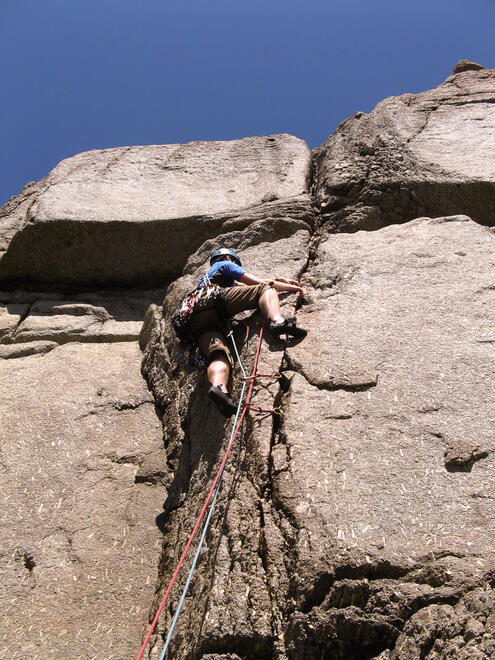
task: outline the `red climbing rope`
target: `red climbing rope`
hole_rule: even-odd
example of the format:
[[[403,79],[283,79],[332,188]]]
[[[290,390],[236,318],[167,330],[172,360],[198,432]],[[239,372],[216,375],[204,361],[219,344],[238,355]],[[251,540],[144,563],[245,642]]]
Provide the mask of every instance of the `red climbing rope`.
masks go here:
[[[149,630],[138,654],[136,660],[141,659],[157,623],[164,606],[189,549],[206,510],[216,485],[219,479],[231,450],[233,443],[241,425],[246,412],[249,408],[249,403],[251,398],[261,346],[263,328],[261,328],[253,367],[252,376],[245,404],[234,431],[221,464],[192,531],[185,548],[182,554],[153,620]]]

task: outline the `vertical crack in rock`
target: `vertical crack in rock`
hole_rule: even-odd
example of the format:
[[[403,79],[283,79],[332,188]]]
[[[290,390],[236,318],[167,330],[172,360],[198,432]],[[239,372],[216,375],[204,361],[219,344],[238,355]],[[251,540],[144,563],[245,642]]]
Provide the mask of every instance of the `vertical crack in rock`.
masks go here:
[[[278,422],[269,420],[262,416],[249,416],[245,422],[242,437],[243,458],[238,458],[234,469],[231,463],[227,464],[225,478],[231,481],[228,496],[223,485],[218,507],[223,510],[223,524],[219,523],[219,514],[215,514],[207,540],[207,549],[203,550],[202,556],[209,556],[207,574],[203,574],[207,565],[201,561],[191,588],[191,600],[197,592],[199,610],[207,613],[206,618],[194,623],[194,612],[187,611],[182,614],[186,621],[185,626],[198,629],[197,643],[187,646],[180,623],[171,648],[171,653],[190,658],[202,657],[205,653],[237,652],[244,658],[271,658],[282,637],[282,618],[279,604],[275,601],[266,551],[266,528],[263,502],[269,502],[270,478],[266,461],[258,446],[263,437],[259,431],[269,425],[271,439],[278,433]],[[205,442],[210,431],[216,428],[215,413],[204,398],[203,383],[196,379],[193,388],[186,387],[189,397],[189,411],[176,419],[172,400],[178,397],[167,391],[171,378],[175,379],[179,392],[187,383],[170,361],[167,382],[160,385],[165,412],[164,427],[168,432],[179,424],[182,428],[184,437],[182,448],[174,461],[174,479],[169,488],[161,524],[166,535],[161,562],[164,576],[172,571],[171,556],[178,556],[178,546],[174,550],[170,544],[177,533],[178,516],[182,517],[184,513],[177,487],[187,496],[187,509],[192,510],[200,506],[197,485],[198,473],[205,450]],[[236,626],[225,622],[217,630],[216,620],[218,584],[226,580],[232,587],[240,577],[247,608],[244,615],[242,605],[235,616],[242,618],[248,615],[241,637],[235,631]],[[255,385],[255,404],[264,407],[278,407],[282,390],[259,381]],[[253,358],[253,342],[241,352],[247,372]],[[202,442],[198,445],[198,438],[193,439],[194,418],[198,416],[203,420],[201,427]],[[275,365],[270,357],[270,370],[279,371],[283,363],[283,351]],[[269,605],[265,612],[258,601],[264,591]],[[218,441],[213,442],[217,462],[221,457],[221,446]],[[210,544],[216,533],[219,543],[212,557]],[[252,521],[246,529],[246,534],[241,533],[245,515]],[[239,503],[252,501],[240,516]],[[170,606],[168,619],[176,607],[177,595]],[[223,566],[225,552],[229,558],[227,572]],[[265,349],[262,353],[261,363],[271,355]],[[209,587],[201,598],[205,581],[209,581]],[[165,585],[160,582],[156,593],[162,593]],[[241,567],[246,563],[252,569],[244,573]],[[187,474],[183,469],[179,480],[182,465],[188,464]],[[243,558],[244,550],[252,546],[252,550]],[[151,364],[146,350],[144,363]],[[229,611],[233,604],[227,601],[226,606]],[[199,605],[202,598],[206,598],[204,606]],[[263,633],[264,618],[268,627]],[[174,451],[172,441],[167,449]],[[178,594],[185,578],[181,578]],[[247,500],[246,495],[250,490],[252,494]],[[150,370],[145,367],[145,372],[150,376]],[[210,474],[214,474],[212,462]],[[232,528],[233,520],[239,520]],[[266,341],[271,342],[268,332]],[[165,634],[160,627],[159,635]]]

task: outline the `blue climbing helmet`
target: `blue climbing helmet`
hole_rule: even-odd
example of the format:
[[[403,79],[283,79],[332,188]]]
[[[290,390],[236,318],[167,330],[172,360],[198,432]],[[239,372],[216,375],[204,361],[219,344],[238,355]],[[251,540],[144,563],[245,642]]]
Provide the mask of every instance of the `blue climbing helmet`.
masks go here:
[[[230,256],[234,261],[237,265],[242,266],[241,261],[238,255],[233,251],[227,248],[217,248],[212,254],[210,258],[210,266],[211,266],[218,261],[224,260],[226,256]]]

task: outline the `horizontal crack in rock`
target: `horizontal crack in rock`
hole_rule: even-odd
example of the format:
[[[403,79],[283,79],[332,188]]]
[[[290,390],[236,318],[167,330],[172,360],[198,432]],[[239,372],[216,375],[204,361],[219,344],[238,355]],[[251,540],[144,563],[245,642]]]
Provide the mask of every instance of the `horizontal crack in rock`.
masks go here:
[[[307,374],[305,369],[298,363],[291,359],[290,355],[286,353],[285,358],[287,365],[287,370],[293,371],[299,374],[306,380],[308,384],[320,390],[333,391],[341,390],[351,392],[358,392],[367,391],[377,386],[378,382],[378,375],[372,376],[351,382],[344,378],[332,380],[324,381],[315,379]]]
[[[154,400],[151,399],[137,402],[114,401],[106,403],[98,404],[88,411],[76,417],[75,420],[79,420],[99,413],[106,410],[115,410],[119,412],[127,410],[135,410],[144,405],[155,405]]]

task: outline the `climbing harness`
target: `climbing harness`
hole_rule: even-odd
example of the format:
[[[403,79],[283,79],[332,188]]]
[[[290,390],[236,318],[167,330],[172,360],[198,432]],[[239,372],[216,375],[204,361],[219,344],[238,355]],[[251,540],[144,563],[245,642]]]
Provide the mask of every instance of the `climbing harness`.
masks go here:
[[[232,430],[224,457],[214,479],[208,494],[171,579],[139,652],[135,660],[141,660],[144,652],[158,621],[160,615],[194,538],[210,501],[211,503],[204,525],[196,553],[194,558],[176,611],[167,636],[160,660],[164,659],[181,609],[187,593],[191,579],[195,569],[206,534],[221,484],[226,463],[236,437],[247,411],[280,414],[279,408],[267,411],[261,409],[251,408],[250,404],[255,380],[259,377],[268,377],[268,375],[258,375],[256,371],[260,353],[263,331],[261,327],[251,376],[247,376],[241,361],[230,323],[228,323],[229,327],[228,337],[230,337],[242,374],[242,388]],[[249,386],[246,401],[243,406],[244,392],[249,381]]]
[[[171,321],[174,330],[178,338],[183,344],[196,345],[196,339],[191,330],[191,317],[194,311],[196,313],[209,309],[213,307],[222,319],[228,319],[228,314],[225,305],[223,288],[217,284],[212,283],[206,274],[203,279],[203,284],[197,289],[191,292],[183,299],[178,314],[173,317]]]

